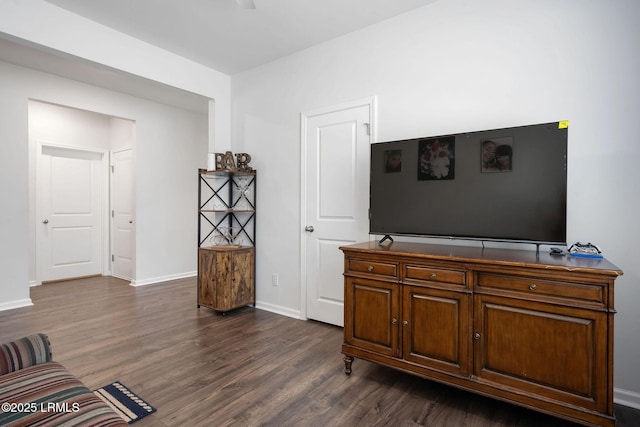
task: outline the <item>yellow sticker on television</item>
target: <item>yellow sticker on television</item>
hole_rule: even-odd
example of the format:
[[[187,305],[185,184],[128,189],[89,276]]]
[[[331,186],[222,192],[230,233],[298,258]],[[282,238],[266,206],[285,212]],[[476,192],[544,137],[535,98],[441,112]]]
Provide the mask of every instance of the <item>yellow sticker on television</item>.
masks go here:
[[[558,129],[564,129],[569,127],[569,121],[567,120],[563,120],[565,121],[559,121],[558,125]]]

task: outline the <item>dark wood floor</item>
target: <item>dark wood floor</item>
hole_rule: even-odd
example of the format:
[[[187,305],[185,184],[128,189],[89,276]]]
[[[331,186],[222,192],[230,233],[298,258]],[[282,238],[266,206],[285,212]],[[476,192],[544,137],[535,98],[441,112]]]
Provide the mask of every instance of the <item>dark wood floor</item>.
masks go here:
[[[196,309],[195,278],[136,288],[119,279],[102,277],[47,284],[30,290],[34,306],[0,312],[0,342],[37,332],[47,333],[52,343],[53,356],[92,389],[119,379],[158,409],[156,413],[136,423],[136,427],[167,426],[513,426],[531,427],[576,425],[562,420],[446,386],[356,359],[352,376],[345,376],[340,351],[343,329],[312,321],[301,321],[249,307],[221,316],[206,308]],[[640,411],[616,405],[619,427],[640,426]]]

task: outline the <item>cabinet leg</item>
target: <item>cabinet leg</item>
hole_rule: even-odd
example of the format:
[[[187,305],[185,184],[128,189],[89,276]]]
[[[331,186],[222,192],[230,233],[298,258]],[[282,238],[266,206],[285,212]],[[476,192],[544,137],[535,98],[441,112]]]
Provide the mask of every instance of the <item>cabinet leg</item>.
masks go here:
[[[345,365],[345,373],[346,375],[350,375],[352,372],[352,363],[354,359],[354,357],[350,356],[344,356],[343,360]]]

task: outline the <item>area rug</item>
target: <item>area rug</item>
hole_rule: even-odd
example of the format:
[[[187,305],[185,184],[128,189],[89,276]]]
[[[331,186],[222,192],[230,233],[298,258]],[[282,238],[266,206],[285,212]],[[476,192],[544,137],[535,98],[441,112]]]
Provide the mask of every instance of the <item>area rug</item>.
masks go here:
[[[106,403],[128,423],[130,424],[156,411],[156,409],[130,390],[120,382],[113,383],[93,391],[97,396]]]

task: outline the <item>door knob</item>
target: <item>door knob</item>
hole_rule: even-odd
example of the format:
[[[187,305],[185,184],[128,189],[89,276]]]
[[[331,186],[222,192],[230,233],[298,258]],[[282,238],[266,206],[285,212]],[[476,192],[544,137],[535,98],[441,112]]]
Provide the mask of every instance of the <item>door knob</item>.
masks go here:
[[[313,232],[314,231],[314,227],[312,226],[306,226],[305,229],[305,231],[309,232]]]
[[[44,225],[45,224],[48,224],[49,220],[48,222],[48,219],[46,219],[42,221]]]

